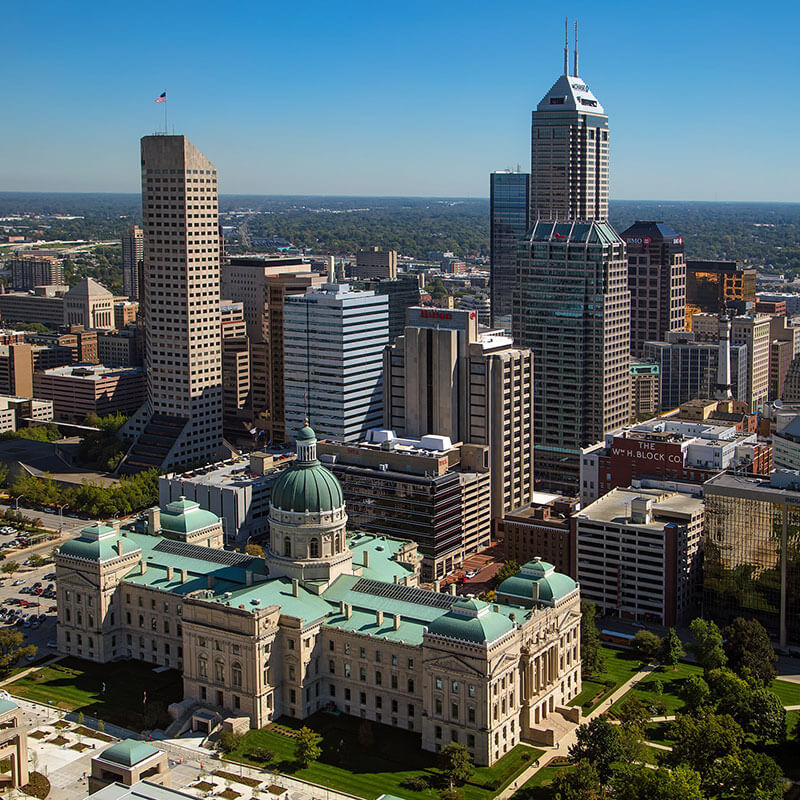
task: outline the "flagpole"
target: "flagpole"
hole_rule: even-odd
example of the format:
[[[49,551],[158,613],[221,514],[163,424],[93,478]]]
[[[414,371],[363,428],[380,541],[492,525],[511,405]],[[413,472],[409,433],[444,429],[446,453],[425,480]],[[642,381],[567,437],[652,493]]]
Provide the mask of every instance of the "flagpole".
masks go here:
[[[168,132],[167,115],[167,100],[165,96],[164,105],[164,109],[165,123],[164,130],[165,136]]]

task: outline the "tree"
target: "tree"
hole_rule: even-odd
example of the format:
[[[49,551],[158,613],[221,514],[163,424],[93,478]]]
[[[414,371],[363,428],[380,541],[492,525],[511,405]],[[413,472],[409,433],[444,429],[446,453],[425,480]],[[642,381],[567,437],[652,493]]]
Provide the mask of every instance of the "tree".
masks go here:
[[[655,770],[639,765],[628,764],[616,772],[612,782],[615,800],[704,800],[704,794],[701,785],[701,776],[687,765],[679,765],[671,771],[663,768]]]
[[[449,787],[441,791],[439,796],[441,800],[464,800],[464,793],[455,788]]]
[[[660,657],[660,661],[666,666],[670,666],[675,669],[679,661],[685,654],[681,641],[674,628],[670,628],[669,632],[663,641]]]
[[[603,670],[603,659],[600,644],[600,636],[595,622],[596,606],[588,601],[581,601],[581,634],[580,651],[582,662],[582,677],[590,677]]]
[[[6,628],[0,630],[0,675],[6,675],[20,658],[25,658],[36,655],[37,647],[33,645],[24,646],[24,634],[13,629]]]
[[[704,780],[708,792],[726,800],[782,800],[784,793],[782,771],[773,759],[763,753],[755,752],[749,749],[744,749],[737,753],[725,755],[712,765]]]
[[[263,558],[265,554],[264,549],[260,545],[254,544],[247,544],[245,547],[245,552],[246,554],[254,557]]]
[[[641,732],[644,728],[651,715],[645,704],[640,698],[635,695],[631,695],[621,703],[617,716],[623,726],[630,728],[634,728]]]
[[[295,759],[301,766],[306,767],[314,760],[318,759],[321,754],[321,748],[322,736],[309,728],[304,726],[300,728],[295,739]]]
[[[595,717],[589,723],[585,723],[579,726],[576,731],[576,743],[569,748],[569,756],[572,761],[577,762],[585,759],[595,767],[603,784],[607,783],[611,774],[611,764],[623,756],[623,748],[617,728],[606,717]]]
[[[670,738],[674,740],[673,748],[667,759],[674,765],[685,764],[703,775],[715,760],[729,753],[738,752],[744,739],[744,733],[740,725],[729,714],[719,715],[708,712],[704,712],[694,716],[678,714],[669,729]]]
[[[731,669],[745,679],[752,679],[767,687],[776,674],[774,666],[777,658],[765,629],[757,620],[738,617],[723,630],[725,652]]]
[[[506,579],[515,575],[520,572],[520,565],[514,560],[507,560],[501,567],[494,577],[493,581],[495,586],[499,586]]]
[[[602,797],[603,785],[595,766],[587,760],[580,760],[573,770],[561,770],[551,784],[552,796],[565,800],[589,800]]]
[[[681,696],[690,712],[696,711],[705,706],[711,701],[711,692],[708,684],[700,675],[692,675],[684,681],[681,687]]]
[[[780,698],[773,692],[767,689],[762,688],[754,691],[751,695],[749,705],[750,717],[743,726],[747,732],[752,734],[763,744],[771,740],[782,742],[786,737],[786,711]]]
[[[662,638],[650,631],[646,630],[638,630],[631,643],[634,650],[642,661],[648,663],[656,657],[662,648]]]
[[[701,618],[695,618],[689,626],[695,641],[687,647],[693,655],[696,661],[706,672],[723,667],[727,662],[727,657],[724,650],[722,635],[717,625],[712,621],[708,621]]]
[[[45,559],[37,553],[32,553],[28,560],[30,566],[36,568],[40,567],[45,563]]]
[[[217,743],[218,749],[224,753],[229,754],[238,748],[241,744],[243,740],[243,736],[227,730],[223,730],[220,734]]]
[[[465,745],[457,742],[451,742],[443,746],[439,754],[439,766],[447,779],[451,788],[457,783],[461,784],[468,780],[474,771],[474,767],[468,750]]]
[[[6,561],[0,569],[4,574],[12,575],[20,569],[19,563],[15,561]]]

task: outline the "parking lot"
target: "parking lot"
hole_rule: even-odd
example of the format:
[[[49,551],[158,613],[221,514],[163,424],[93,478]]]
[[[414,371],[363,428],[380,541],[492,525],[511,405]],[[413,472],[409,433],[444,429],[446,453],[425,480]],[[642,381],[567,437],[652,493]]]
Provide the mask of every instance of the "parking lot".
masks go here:
[[[56,625],[55,606],[56,602],[54,565],[50,563],[37,567],[31,567],[27,562],[32,552],[25,549],[30,542],[25,535],[17,531],[11,526],[0,526],[0,549],[4,557],[1,565],[13,560],[19,564],[18,570],[12,574],[0,573],[0,626],[13,629],[23,633],[26,645],[33,644],[37,646],[36,660],[55,653]],[[39,555],[46,557],[52,546],[39,549]]]

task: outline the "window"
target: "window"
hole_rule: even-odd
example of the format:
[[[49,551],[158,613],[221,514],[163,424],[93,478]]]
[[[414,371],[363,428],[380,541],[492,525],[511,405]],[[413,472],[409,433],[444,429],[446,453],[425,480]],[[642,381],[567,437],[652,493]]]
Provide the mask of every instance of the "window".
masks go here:
[[[473,706],[469,706],[471,707],[468,707],[468,722],[473,723],[475,722],[475,709]]]
[[[294,640],[290,639],[288,641],[288,649],[290,650],[294,650],[295,648],[295,644]]]
[[[438,716],[442,714],[442,701],[440,698],[436,698],[435,701],[435,712]]]
[[[391,703],[391,707],[392,713],[397,713],[398,711],[398,701],[396,700],[392,700]]]
[[[407,692],[410,694],[414,692],[414,680],[412,679],[408,679],[407,686]]]
[[[470,684],[469,686],[468,684],[468,696],[474,699],[475,695],[475,686]]]
[[[329,640],[329,650],[332,651],[334,650],[334,644],[333,640]]]
[[[360,692],[360,704],[365,706],[366,702],[366,693],[364,692]]]
[[[378,695],[377,694],[375,700],[376,708],[382,708],[382,696]]]
[[[381,652],[380,650],[376,650],[375,657],[376,662],[379,663],[381,662]]]
[[[224,682],[224,663],[220,658],[215,663],[215,680],[218,682]]]
[[[344,667],[344,676],[346,677],[350,677],[351,671],[351,666],[349,662],[345,662]]]
[[[329,684],[329,693],[331,697],[335,697],[336,695],[336,686],[333,684]]]
[[[345,700],[350,701],[351,697],[351,691],[349,688],[345,688],[344,693]]]
[[[198,645],[201,647],[205,647],[207,644],[206,639],[202,637],[201,636],[198,640]]]
[[[364,647],[360,648],[360,658],[364,659],[365,657],[366,659],[366,651]]]
[[[207,679],[208,675],[208,667],[207,658],[205,655],[201,655],[198,661],[198,672],[200,678]]]
[[[413,717],[415,712],[414,710],[415,708],[413,704],[408,704],[407,709],[407,713],[409,717]]]
[[[442,730],[441,726],[435,726],[435,738],[437,739],[441,739],[442,737]]]
[[[398,664],[398,659],[397,655],[392,655],[391,660],[391,662],[393,666],[397,666]]]
[[[382,675],[380,671],[376,671],[375,674],[375,682],[378,686],[382,684]]]
[[[435,678],[435,687],[438,691],[442,689],[442,680],[440,677],[436,677],[438,678]]]
[[[335,662],[332,658],[329,661],[329,673],[331,674],[335,674]]]
[[[458,742],[458,734],[457,730],[453,729],[451,729],[451,741],[454,742]]]
[[[398,688],[398,679],[397,675],[393,674],[391,676],[391,688],[396,689]]]
[[[291,539],[287,535],[284,539],[283,555],[286,557],[291,557],[292,554],[291,549]]]
[[[359,679],[362,681],[366,681],[366,668],[362,666],[363,667],[359,667]]]
[[[350,645],[348,641],[344,646],[344,650],[345,654],[349,655],[350,653]]]
[[[458,681],[454,680],[451,683],[451,693],[458,693],[459,689],[459,686]]]
[[[312,538],[310,542],[309,549],[309,558],[318,558],[320,555],[320,549],[319,540],[316,538]]]
[[[296,700],[296,691],[295,689],[291,689],[289,693],[290,695],[290,702],[295,704]]]
[[[413,658],[408,658],[408,669],[410,670],[414,668],[414,662]]]
[[[451,706],[451,718],[456,719],[458,719],[459,713],[459,707],[457,703],[452,703]]]
[[[240,662],[234,662],[232,665],[232,682],[233,686],[238,687],[242,687],[242,668]]]
[[[468,748],[474,748],[475,744],[475,738],[474,734],[467,734],[467,744]]]

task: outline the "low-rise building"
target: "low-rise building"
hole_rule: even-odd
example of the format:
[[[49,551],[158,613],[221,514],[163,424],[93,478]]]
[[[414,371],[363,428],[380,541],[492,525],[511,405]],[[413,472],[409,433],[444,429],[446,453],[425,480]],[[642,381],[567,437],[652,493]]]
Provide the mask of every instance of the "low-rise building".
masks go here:
[[[596,603],[599,613],[668,626],[684,624],[694,614],[700,587],[700,545],[703,528],[704,506],[701,497],[679,492],[637,488],[616,488],[578,512],[575,517],[577,577],[583,598]]]
[[[0,294],[0,317],[4,322],[33,323],[41,323],[52,329],[57,329],[63,325],[64,317],[64,295],[69,288],[65,286],[39,286],[30,292],[8,292]]]
[[[581,459],[581,502],[585,506],[615,488],[629,486],[636,479],[649,478],[700,485],[714,475],[728,468],[735,468],[754,473],[769,473],[772,463],[772,448],[766,441],[760,441],[755,432],[741,431],[736,422],[713,419],[685,419],[683,407],[671,414],[641,422],[606,436],[604,441],[584,450]],[[719,405],[714,400],[710,406]]]
[[[449,742],[463,743],[476,764],[492,764],[523,740],[553,744],[555,732],[551,717],[575,713],[566,707],[581,691],[580,596],[576,582],[538,563],[526,564],[519,579],[527,581],[523,597],[515,598],[516,584],[498,588],[511,599],[493,604],[419,588],[419,559],[413,542],[372,534],[348,533],[344,496],[336,476],[317,460],[315,432],[306,427],[297,433],[297,457],[274,484],[270,509],[270,540],[263,559],[107,525],[88,525],[78,537],[61,544],[56,554],[59,652],[99,662],[130,658],[182,670],[185,699],[175,713],[191,713],[196,725],[205,729],[217,718],[248,717],[251,727],[262,727],[284,714],[301,720],[324,708],[418,733],[422,750],[436,751]]]
[[[96,414],[101,417],[119,412],[125,415],[132,415],[144,402],[146,390],[145,371],[137,367],[109,367],[93,364],[82,364],[55,368],[35,373],[33,383],[35,396],[53,401],[55,419],[63,421],[80,422],[89,414]]]
[[[540,558],[554,565],[557,571],[574,577],[576,573],[575,558],[575,543],[572,516],[580,507],[577,499],[535,491],[533,503],[525,507],[506,514],[496,525],[496,536],[502,540],[506,559],[522,564]]]
[[[131,787],[141,781],[148,781],[152,784],[169,787],[171,782],[167,752],[156,748],[146,742],[128,738],[122,740],[107,748],[101,753],[91,759],[91,769],[88,781],[89,794],[93,794],[111,784],[121,784],[126,787]]]

